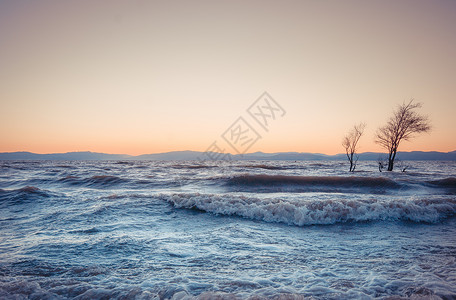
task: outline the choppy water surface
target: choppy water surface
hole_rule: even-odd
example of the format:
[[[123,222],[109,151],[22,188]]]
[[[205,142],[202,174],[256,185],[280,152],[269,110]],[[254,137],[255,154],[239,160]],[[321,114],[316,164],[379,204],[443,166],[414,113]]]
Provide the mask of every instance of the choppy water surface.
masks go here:
[[[456,299],[456,162],[412,162],[406,172],[379,173],[374,162],[362,162],[354,174],[349,174],[345,162],[287,162],[265,161],[205,162],[166,162],[122,161],[98,162],[32,161],[2,161],[0,165],[0,298],[62,299],[154,299],[215,298],[238,299],[255,298],[318,299],[406,297]]]

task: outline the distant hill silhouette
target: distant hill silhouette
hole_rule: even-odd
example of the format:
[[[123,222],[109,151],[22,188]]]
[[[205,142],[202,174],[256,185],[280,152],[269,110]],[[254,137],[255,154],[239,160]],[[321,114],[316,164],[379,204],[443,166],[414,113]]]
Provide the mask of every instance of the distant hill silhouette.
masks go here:
[[[109,154],[86,151],[84,152],[73,152],[61,153],[43,154],[39,154],[28,152],[20,152],[0,153],[0,160],[117,160],[128,159],[133,156],[121,154]]]
[[[45,154],[39,154],[28,152],[8,152],[0,153],[0,160],[210,160],[214,157],[221,155],[217,153],[207,153],[195,151],[175,151],[163,153],[149,154],[134,156],[123,154],[109,154],[86,151],[84,152],[73,152]],[[289,152],[271,153],[255,152],[255,153],[232,155],[227,153],[225,157],[236,160],[331,160],[346,160],[345,154],[330,155],[315,153],[309,153]],[[430,152],[416,151],[410,152],[398,152],[397,158],[401,160],[429,160],[456,161],[456,151],[448,152],[440,152],[432,151]],[[359,160],[376,160],[382,157],[386,157],[387,154],[372,152],[359,153]]]

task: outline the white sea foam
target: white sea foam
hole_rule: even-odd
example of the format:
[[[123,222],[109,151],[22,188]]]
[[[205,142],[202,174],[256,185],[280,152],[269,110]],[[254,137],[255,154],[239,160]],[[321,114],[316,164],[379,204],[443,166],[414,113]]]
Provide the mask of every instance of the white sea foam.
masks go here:
[[[197,209],[216,214],[238,216],[255,220],[262,220],[268,222],[277,222],[300,226],[318,224],[332,224],[340,222],[390,220],[408,220],[418,222],[426,222],[435,223],[445,218],[456,214],[456,200],[451,198],[427,199],[414,198],[372,199],[349,200],[345,199],[308,199],[304,200],[272,198],[263,198],[249,197],[241,195],[221,194],[179,193],[181,194],[161,194],[160,198],[171,203],[176,207],[180,208]]]

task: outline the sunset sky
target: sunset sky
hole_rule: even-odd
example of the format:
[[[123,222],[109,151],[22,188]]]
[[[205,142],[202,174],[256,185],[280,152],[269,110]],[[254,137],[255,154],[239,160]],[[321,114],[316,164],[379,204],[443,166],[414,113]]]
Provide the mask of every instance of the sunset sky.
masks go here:
[[[341,139],[355,123],[366,122],[367,128],[360,142],[360,151],[382,151],[373,141],[376,129],[384,124],[396,106],[412,98],[423,103],[422,112],[430,117],[434,130],[400,146],[401,151],[456,151],[456,1],[119,1],[0,1],[0,152],[25,151],[44,153],[75,151],[138,154],[183,150],[204,151],[215,141],[228,152],[235,153],[221,136],[240,116],[262,136],[247,152],[316,152],[329,154],[342,153]],[[266,90],[287,113],[271,121],[267,132],[245,111]]]

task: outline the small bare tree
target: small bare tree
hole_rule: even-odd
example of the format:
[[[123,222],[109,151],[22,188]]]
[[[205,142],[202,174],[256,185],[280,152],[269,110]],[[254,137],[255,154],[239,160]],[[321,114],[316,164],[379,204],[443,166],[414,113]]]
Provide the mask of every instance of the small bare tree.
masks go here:
[[[377,130],[375,142],[379,144],[388,151],[388,171],[393,171],[394,162],[399,145],[402,140],[408,141],[418,133],[427,132],[431,129],[430,123],[427,117],[419,114],[414,110],[421,108],[422,104],[420,103],[413,103],[413,98],[408,102],[398,106],[396,110],[385,126],[382,127]]]
[[[366,125],[365,123],[361,123],[357,125],[354,125],[347,135],[343,138],[342,145],[345,149],[346,154],[349,162],[350,162],[350,167],[349,171],[354,173],[359,156],[355,154],[357,150],[357,145],[360,138],[363,135]]]
[[[409,167],[409,165],[405,162],[402,160],[396,159],[396,166],[398,166],[401,171],[401,172],[405,173],[406,171]]]
[[[380,172],[382,172],[383,169],[386,164],[386,159],[380,155],[377,160],[379,171]]]

